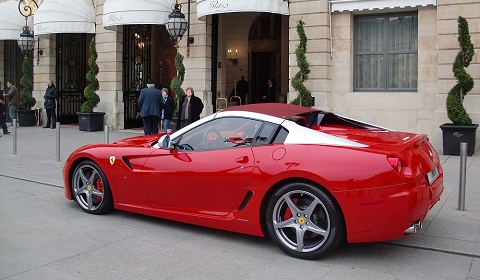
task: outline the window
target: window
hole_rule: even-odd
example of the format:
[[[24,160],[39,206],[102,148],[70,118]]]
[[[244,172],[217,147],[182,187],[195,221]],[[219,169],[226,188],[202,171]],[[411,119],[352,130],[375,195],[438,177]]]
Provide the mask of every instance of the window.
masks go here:
[[[178,149],[199,151],[225,149],[250,146],[262,123],[261,121],[243,118],[227,117],[213,120],[198,126],[183,134],[178,144]]]
[[[355,77],[354,84],[354,90],[359,91],[401,91],[409,90],[413,91],[417,89],[418,73],[418,17],[416,13],[411,14],[380,15],[370,16],[358,16],[355,18],[354,51],[355,60],[354,73]]]

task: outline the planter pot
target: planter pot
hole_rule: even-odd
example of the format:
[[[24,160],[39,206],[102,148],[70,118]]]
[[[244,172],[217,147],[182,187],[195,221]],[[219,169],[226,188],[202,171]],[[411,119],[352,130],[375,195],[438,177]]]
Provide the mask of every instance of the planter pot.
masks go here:
[[[86,131],[90,132],[97,131],[103,131],[104,127],[104,118],[105,112],[95,112],[87,113],[77,112],[78,119],[79,125],[79,130],[82,131]]]
[[[18,111],[17,112],[17,116],[19,124],[19,126],[24,126],[22,127],[29,126],[35,126],[36,124],[36,120],[35,111],[33,110],[20,110]]]
[[[476,130],[479,125],[475,124],[464,126],[460,126],[446,123],[440,126],[442,130],[443,138],[443,155],[460,155],[460,143],[465,142],[468,144],[467,151],[467,156],[472,156],[475,150],[476,136]]]

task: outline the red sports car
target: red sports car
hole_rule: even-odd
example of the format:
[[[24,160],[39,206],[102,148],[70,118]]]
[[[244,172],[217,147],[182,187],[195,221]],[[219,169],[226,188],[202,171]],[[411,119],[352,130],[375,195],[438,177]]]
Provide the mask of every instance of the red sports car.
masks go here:
[[[269,235],[283,251],[292,256],[307,259],[315,259],[326,255],[343,242],[370,242],[397,239],[420,228],[429,210],[439,199],[443,191],[443,171],[437,154],[430,144],[426,135],[392,131],[320,110],[285,104],[254,104],[232,107],[204,118],[170,135],[142,136],[124,139],[111,144],[94,144],[78,148],[67,160],[63,171],[66,197],[77,202],[81,209],[91,214],[104,214],[113,208],[197,225],[259,236]]]

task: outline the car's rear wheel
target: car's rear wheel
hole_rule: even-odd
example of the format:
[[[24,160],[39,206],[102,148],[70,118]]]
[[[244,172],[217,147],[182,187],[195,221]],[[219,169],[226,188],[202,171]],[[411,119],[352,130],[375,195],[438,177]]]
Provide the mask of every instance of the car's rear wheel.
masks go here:
[[[113,209],[113,200],[109,185],[105,175],[97,164],[91,161],[82,161],[76,167],[72,177],[72,194],[75,200],[82,210],[88,213],[95,214],[103,214]]]
[[[318,259],[328,254],[340,244],[344,239],[344,224],[342,215],[339,206],[322,190],[308,183],[291,183],[282,187],[273,194],[269,201],[266,214],[266,224],[270,235],[277,245],[285,252],[294,257],[305,259]]]

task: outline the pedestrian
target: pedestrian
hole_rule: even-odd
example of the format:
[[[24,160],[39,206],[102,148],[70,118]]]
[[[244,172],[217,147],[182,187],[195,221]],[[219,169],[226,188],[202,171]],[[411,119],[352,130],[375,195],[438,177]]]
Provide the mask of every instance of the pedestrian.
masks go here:
[[[6,135],[11,133],[10,131],[9,133],[6,123],[6,109],[4,97],[4,91],[2,88],[2,83],[0,80],[0,125],[3,130],[3,134],[5,134]],[[1,134],[0,136],[1,138]]]
[[[20,96],[18,90],[14,84],[13,84],[9,81],[7,81],[8,92],[3,94],[3,96],[8,98],[9,101],[7,106],[10,118],[12,121],[12,127],[13,125],[13,119],[17,119],[17,108],[20,104]]]
[[[142,89],[139,96],[138,103],[140,110],[140,115],[143,119],[144,131],[145,135],[156,134],[158,133],[158,127],[160,120],[161,115],[162,99],[162,95],[159,89],[156,89],[154,81],[151,79],[147,79],[147,88]]]
[[[245,76],[241,75],[241,80],[237,82],[236,87],[236,93],[241,99],[241,104],[239,101],[238,105],[243,105],[247,103],[246,100],[248,94],[249,86],[248,82],[245,80]]]
[[[167,88],[163,88],[162,91],[162,117],[161,115],[163,131],[166,133],[167,132],[171,121],[173,117],[173,113],[175,109],[175,102],[173,98],[169,96],[168,92],[169,92]]]
[[[47,80],[47,88],[44,97],[44,108],[46,111],[47,116],[47,120],[46,125],[42,128],[48,128],[51,126],[52,130],[56,128],[56,100],[58,93],[56,88],[55,85],[52,80]]]
[[[276,91],[275,86],[273,79],[268,79],[268,85],[266,90],[263,96],[262,97],[262,102],[267,103],[275,102],[276,95]]]
[[[200,98],[194,95],[194,91],[192,87],[188,87],[186,90],[186,95],[182,97],[178,105],[178,111],[177,130],[182,128],[200,119],[200,115],[203,110],[204,105]]]

